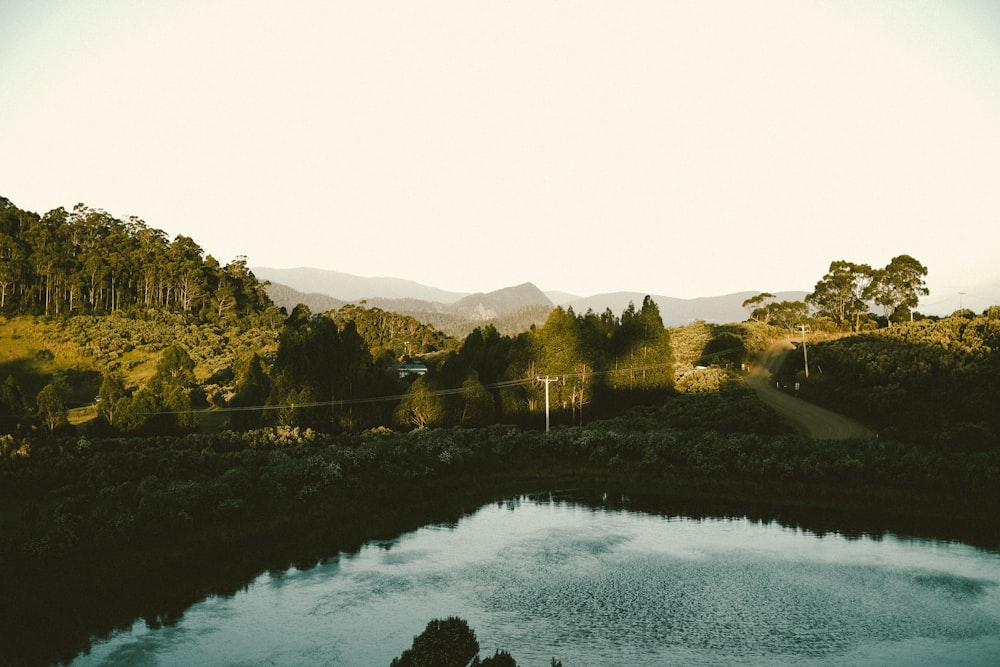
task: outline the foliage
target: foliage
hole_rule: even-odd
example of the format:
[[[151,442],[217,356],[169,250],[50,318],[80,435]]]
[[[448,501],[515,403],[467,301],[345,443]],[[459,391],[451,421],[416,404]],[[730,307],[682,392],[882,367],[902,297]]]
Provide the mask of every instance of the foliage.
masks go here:
[[[953,449],[1000,449],[1000,389],[996,380],[1000,375],[1000,319],[988,313],[971,317],[961,312],[938,321],[922,320],[872,332],[809,345],[810,366],[815,370],[806,383],[802,377],[792,378],[799,370],[786,367],[786,377],[802,382],[803,395],[816,401],[832,405],[879,429],[882,434]]]
[[[467,667],[479,653],[479,644],[474,632],[462,618],[450,617],[444,620],[437,619],[430,621],[424,631],[414,638],[412,646],[391,662],[392,667]]]
[[[377,359],[385,353],[390,353],[394,361],[457,347],[457,343],[431,325],[422,323],[413,317],[386,311],[376,307],[367,308],[364,304],[360,305],[348,304],[330,313],[331,319],[341,328],[351,321],[368,347],[373,358]]]
[[[767,292],[763,292],[747,299],[742,303],[742,307],[748,311],[750,319],[761,322],[763,324],[768,324],[772,317],[771,307],[776,295]]]
[[[705,366],[712,364],[731,369],[740,367],[746,360],[749,353],[742,337],[735,333],[723,330],[716,333],[705,345],[699,365]]]
[[[893,258],[885,268],[875,272],[873,279],[865,293],[866,297],[871,299],[882,308],[887,322],[891,325],[895,316],[911,313],[918,303],[919,297],[929,295],[929,290],[925,287],[924,278],[929,271],[918,261],[907,255],[900,255]]]
[[[710,367],[698,367],[684,373],[676,380],[676,388],[679,392],[688,393],[703,393],[720,391],[737,382],[731,372],[717,366]]]
[[[28,410],[21,388],[12,376],[8,376],[0,387],[0,434],[13,434],[19,432],[25,424]]]
[[[800,301],[785,301],[771,304],[770,308],[771,318],[770,320],[775,326],[780,327],[788,331],[794,331],[796,327],[805,322],[809,319],[809,308],[807,303]]]
[[[795,490],[795,502],[824,504],[831,494],[873,490],[896,499],[896,511],[911,512],[914,497],[969,499],[968,523],[995,527],[995,522],[978,520],[996,510],[995,490],[1000,482],[1000,450],[954,450],[884,437],[874,441],[816,441],[787,431],[778,417],[743,386],[706,394],[677,394],[657,406],[637,406],[614,418],[544,433],[501,424],[480,428],[426,428],[404,433],[383,428],[332,435],[292,426],[275,426],[251,431],[140,437],[33,435],[0,437],[0,560],[5,563],[0,582],[5,594],[0,617],[35,622],[24,615],[24,601],[38,597],[37,581],[50,579],[54,572],[90,572],[95,563],[127,564],[133,578],[161,559],[195,571],[215,560],[225,569],[252,545],[270,545],[338,532],[345,517],[368,526],[373,511],[396,517],[416,504],[454,495],[537,489],[551,484],[700,489],[711,497],[728,484],[744,483],[773,503],[791,502],[785,494]],[[124,573],[113,567],[107,580],[117,582]],[[18,634],[12,630],[3,641],[13,641]],[[947,510],[949,527],[957,518]]]
[[[301,426],[326,431],[363,428],[386,423],[388,416],[381,410],[378,401],[367,402],[363,399],[398,394],[398,387],[392,374],[395,370],[376,366],[366,344],[350,320],[340,329],[332,318],[321,315],[313,316],[303,305],[293,311],[280,335],[277,353],[270,371],[270,394],[266,405],[278,408],[270,413],[279,424]]]
[[[76,552],[86,547],[101,550],[218,527],[238,518],[256,522],[272,516],[294,516],[319,502],[338,503],[382,493],[405,498],[415,487],[474,482],[498,475],[505,479],[538,474],[557,465],[620,473],[627,476],[676,474],[718,478],[764,480],[948,490],[971,494],[988,493],[1000,480],[1000,450],[964,453],[884,438],[874,442],[815,441],[788,433],[780,419],[746,388],[708,394],[680,395],[657,407],[637,407],[620,416],[581,427],[563,427],[544,433],[497,425],[484,428],[423,429],[407,433],[378,430],[333,436],[293,427],[273,427],[254,431],[137,438],[24,437],[5,442],[0,460],[0,496],[9,510],[0,539],[0,553],[8,561]]]
[[[178,236],[170,242],[163,231],[149,227],[135,216],[122,221],[101,210],[77,204],[71,212],[59,207],[42,216],[19,209],[8,200],[0,196],[0,313],[55,315],[86,313],[106,314],[135,308],[174,311],[201,321],[222,321],[265,311],[271,303],[262,285],[246,267],[246,257],[239,257],[223,267],[188,237]]]
[[[68,413],[59,391],[55,385],[49,383],[39,393],[36,400],[38,415],[42,423],[50,433],[68,425]]]
[[[673,390],[673,354],[668,333],[655,303],[647,296],[639,310],[630,304],[619,319],[609,311],[599,316],[590,311],[580,317],[570,309],[554,308],[543,326],[509,338],[490,326],[472,331],[457,352],[444,355],[430,370],[426,378],[413,382],[397,413],[397,424],[418,426],[462,424],[471,426],[494,420],[519,423],[544,410],[548,391],[550,412],[561,422],[582,423],[585,409],[590,418],[610,414],[624,406],[662,398]],[[547,388],[539,378],[549,379]]]
[[[868,264],[858,264],[842,260],[831,262],[828,273],[816,284],[813,292],[806,297],[806,302],[812,306],[818,314],[831,317],[839,326],[853,326],[857,331],[862,316],[868,309],[865,299],[871,285],[876,279],[876,274]]]
[[[742,380],[734,373],[740,370],[751,354],[766,349],[776,340],[783,338],[786,334],[782,329],[753,320],[744,323],[723,325],[711,325],[701,321],[670,329],[671,340],[676,352],[676,378],[675,387],[679,392],[688,393],[716,392],[741,385]]]
[[[450,617],[444,620],[435,619],[429,622],[424,631],[414,638],[413,645],[390,663],[394,667],[517,667],[517,663],[508,651],[497,650],[493,656],[482,659],[478,657],[479,645],[474,632],[468,625],[466,621],[457,617]],[[561,664],[553,659],[552,665]]]
[[[890,324],[901,315],[911,313],[918,303],[919,297],[929,294],[924,282],[928,271],[919,261],[907,255],[900,255],[893,258],[885,268],[875,269],[868,265],[841,260],[832,262],[827,273],[816,285],[813,292],[806,296],[806,301],[815,311],[817,315],[830,318],[839,328],[860,331],[869,317],[869,302],[874,303],[882,307],[886,323]]]

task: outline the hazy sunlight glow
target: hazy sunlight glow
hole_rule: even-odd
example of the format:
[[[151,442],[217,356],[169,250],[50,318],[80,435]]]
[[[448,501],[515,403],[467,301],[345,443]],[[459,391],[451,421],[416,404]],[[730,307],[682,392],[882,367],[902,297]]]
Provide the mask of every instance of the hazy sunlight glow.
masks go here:
[[[152,226],[191,237],[222,262],[247,254],[251,266],[311,266],[370,276],[396,276],[455,291],[487,291],[524,282],[583,295],[624,290],[691,298],[748,290],[811,289],[833,259],[884,265],[896,254],[911,254],[930,269],[928,310],[953,311],[961,291],[1000,301],[997,160],[1000,156],[1000,11],[990,2],[952,0],[866,3],[810,2],[588,2],[441,0],[422,2],[223,1],[154,3],[7,0],[0,13],[0,195],[37,213],[82,202],[120,216],[137,215]]]

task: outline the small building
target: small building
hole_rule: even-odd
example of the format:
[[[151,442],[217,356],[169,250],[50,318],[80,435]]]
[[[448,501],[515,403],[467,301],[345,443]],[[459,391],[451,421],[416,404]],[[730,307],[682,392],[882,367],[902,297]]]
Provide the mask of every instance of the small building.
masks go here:
[[[426,365],[417,363],[405,363],[397,365],[397,369],[400,379],[415,376],[422,376],[427,373],[427,369]]]

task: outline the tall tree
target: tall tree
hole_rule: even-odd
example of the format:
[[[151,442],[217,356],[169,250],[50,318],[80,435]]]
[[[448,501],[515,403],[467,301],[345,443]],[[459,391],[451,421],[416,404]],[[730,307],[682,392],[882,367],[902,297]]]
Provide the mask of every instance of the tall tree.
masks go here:
[[[904,254],[893,258],[886,267],[876,272],[865,294],[881,307],[889,325],[891,325],[895,316],[902,312],[909,313],[918,305],[920,296],[927,296],[929,293],[924,280],[929,270],[913,257]]]
[[[793,330],[807,319],[809,314],[809,307],[804,301],[788,301],[787,300],[770,305],[771,320],[775,325],[789,330]]]
[[[68,425],[68,412],[58,388],[53,384],[47,384],[38,394],[36,402],[39,418],[50,433]]]
[[[742,303],[742,307],[747,310],[750,319],[766,324],[770,322],[772,316],[771,305],[775,298],[774,294],[763,292],[755,296],[748,298]]]
[[[622,314],[620,323],[611,340],[618,372],[613,376],[614,386],[619,389],[640,390],[669,388],[673,383],[673,355],[668,331],[664,328],[658,305],[647,295],[638,313],[632,303]]]
[[[427,377],[417,377],[395,410],[394,419],[396,423],[406,426],[418,428],[443,425],[446,417],[446,408],[442,395],[434,391],[430,386]]]
[[[255,351],[249,357],[242,360],[238,363],[236,371],[235,394],[230,402],[230,406],[238,409],[230,416],[230,424],[234,430],[245,430],[258,427],[262,424],[263,411],[254,408],[263,406],[270,392],[270,383],[262,360]]]
[[[168,258],[171,280],[176,302],[183,311],[191,311],[196,300],[202,297],[205,287],[205,277],[203,271],[203,251],[190,237],[178,235],[168,249]]]
[[[868,312],[865,295],[874,277],[874,272],[869,265],[840,260],[831,263],[828,272],[816,285],[813,292],[806,296],[806,302],[814,308],[818,314],[828,316],[841,326],[851,326],[856,329],[859,325],[862,315]]]
[[[0,386],[0,434],[12,434],[18,431],[24,424],[28,409],[21,389],[11,374]]]
[[[98,392],[99,400],[99,406],[98,410],[99,414],[108,424],[115,425],[116,408],[122,398],[126,398],[127,394],[124,381],[120,375],[114,374],[105,374]]]
[[[197,383],[194,373],[195,363],[184,348],[176,344],[168,347],[164,350],[157,365],[156,372],[150,380],[148,389],[152,396],[156,407],[156,412],[160,413],[154,421],[157,429],[169,432],[194,430],[197,426],[197,418],[193,411],[191,392]]]
[[[462,403],[461,414],[459,418],[459,424],[463,426],[484,426],[493,422],[495,416],[493,398],[481,383],[475,371],[471,371],[463,381],[460,395]]]

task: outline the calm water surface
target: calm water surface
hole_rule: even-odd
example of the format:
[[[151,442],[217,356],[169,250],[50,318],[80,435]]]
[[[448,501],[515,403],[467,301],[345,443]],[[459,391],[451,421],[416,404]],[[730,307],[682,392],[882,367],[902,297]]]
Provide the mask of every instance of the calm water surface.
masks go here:
[[[850,539],[837,535],[820,536],[780,526],[741,519],[695,519],[599,509],[560,500],[520,498],[486,506],[452,526],[428,526],[389,543],[376,543],[313,568],[263,574],[234,597],[211,597],[190,608],[175,625],[150,630],[143,622],[100,643],[71,663],[76,667],[92,665],[388,665],[432,619],[460,615],[475,630],[485,657],[499,647],[510,651],[521,666],[547,667],[554,656],[570,667],[597,665],[858,665],[1000,665],[1000,555],[957,544],[887,537]]]

